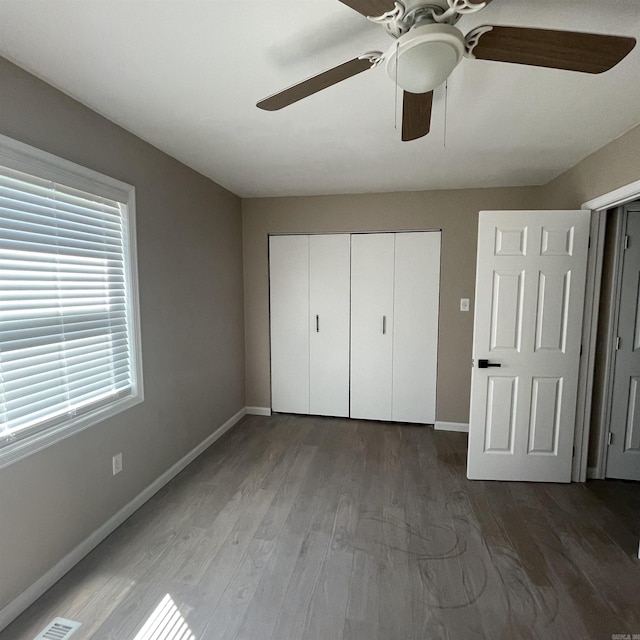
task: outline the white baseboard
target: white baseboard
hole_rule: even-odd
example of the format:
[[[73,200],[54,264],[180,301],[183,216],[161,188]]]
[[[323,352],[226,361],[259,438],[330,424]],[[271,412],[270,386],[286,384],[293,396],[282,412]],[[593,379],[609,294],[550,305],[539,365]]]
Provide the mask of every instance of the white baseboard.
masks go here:
[[[246,406],[246,414],[250,415],[271,416],[271,409],[272,408],[268,407]]]
[[[203,441],[167,470],[152,483],[77,546],[53,567],[0,611],[0,632],[7,626],[52,586],[75,565],[156,493],[233,426],[248,412],[248,408],[244,407],[211,434]]]
[[[466,423],[444,422],[440,421],[436,421],[434,428],[436,430],[440,430],[458,432],[462,432],[469,433],[469,425]]]

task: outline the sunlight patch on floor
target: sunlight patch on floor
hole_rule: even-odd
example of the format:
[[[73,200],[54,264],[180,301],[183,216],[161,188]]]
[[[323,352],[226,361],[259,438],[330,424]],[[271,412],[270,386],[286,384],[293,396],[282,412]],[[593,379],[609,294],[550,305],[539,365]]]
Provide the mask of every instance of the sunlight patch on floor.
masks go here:
[[[183,617],[169,594],[166,594],[135,637],[134,640],[196,640]]]

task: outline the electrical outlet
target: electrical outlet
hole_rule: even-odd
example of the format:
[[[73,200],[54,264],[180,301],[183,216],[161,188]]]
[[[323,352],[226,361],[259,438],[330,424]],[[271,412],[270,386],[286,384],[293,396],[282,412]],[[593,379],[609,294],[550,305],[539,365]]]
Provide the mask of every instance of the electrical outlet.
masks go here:
[[[460,311],[469,311],[470,307],[470,300],[466,298],[464,298],[460,300]]]
[[[122,454],[121,452],[113,456],[112,461],[112,465],[113,475],[115,475],[121,472],[123,467],[122,464]]]

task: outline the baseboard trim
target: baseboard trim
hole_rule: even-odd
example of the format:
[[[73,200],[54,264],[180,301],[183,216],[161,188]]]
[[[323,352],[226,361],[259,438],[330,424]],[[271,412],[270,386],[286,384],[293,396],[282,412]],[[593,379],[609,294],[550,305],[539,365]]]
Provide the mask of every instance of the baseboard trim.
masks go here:
[[[598,479],[602,479],[598,471],[597,467],[587,467],[586,474],[586,478],[591,480]]]
[[[250,415],[271,416],[272,412],[270,407],[246,406],[246,414]]]
[[[226,432],[239,422],[242,417],[249,413],[248,408],[244,407],[173,465],[146,488],[78,545],[40,578],[7,605],[0,612],[0,632],[23,612],[51,587],[82,559],[147,501]]]
[[[434,428],[435,430],[439,430],[457,432],[462,432],[469,433],[469,425],[466,423],[446,422],[440,421],[436,421]]]

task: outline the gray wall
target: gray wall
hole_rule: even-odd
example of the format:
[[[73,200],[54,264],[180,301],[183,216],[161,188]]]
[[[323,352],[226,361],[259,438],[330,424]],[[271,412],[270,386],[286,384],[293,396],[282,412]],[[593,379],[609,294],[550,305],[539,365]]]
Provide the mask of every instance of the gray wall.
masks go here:
[[[294,232],[334,232],[442,229],[441,289],[439,330],[437,398],[437,421],[468,423],[471,362],[478,211],[484,209],[518,209],[537,208],[538,188],[484,189],[334,196],[246,199],[242,201],[245,292],[245,338],[247,382],[247,406],[270,407],[269,321],[268,290],[268,234]],[[459,312],[460,301],[463,297],[471,299],[471,312]]]
[[[138,256],[145,397],[144,403],[0,471],[0,609],[26,589],[85,538],[195,446],[244,406],[244,355],[241,215],[239,198],[44,83],[0,58],[0,133],[32,145],[136,186]],[[122,450],[125,470],[117,476],[111,476],[111,456]]]
[[[541,193],[542,198],[541,207],[571,209],[580,208],[583,203],[640,179],[640,124],[589,156],[542,188]]]

